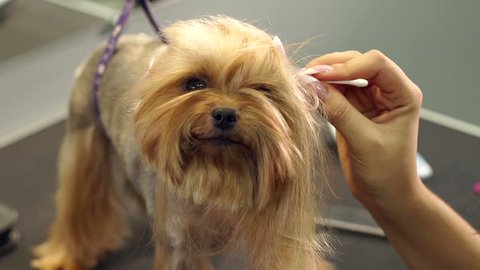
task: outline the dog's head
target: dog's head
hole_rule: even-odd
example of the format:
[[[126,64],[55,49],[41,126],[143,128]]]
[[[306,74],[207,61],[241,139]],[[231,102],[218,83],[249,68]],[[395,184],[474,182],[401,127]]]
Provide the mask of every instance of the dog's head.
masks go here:
[[[240,207],[262,207],[281,197],[283,192],[311,179],[317,148],[316,98],[298,84],[287,59],[276,47],[271,36],[249,24],[225,17],[211,17],[203,19],[175,23],[165,31],[170,43],[159,53],[146,76],[139,82],[135,92],[139,104],[133,116],[135,133],[140,143],[142,152],[171,188],[186,198],[198,204],[212,204],[236,209]]]

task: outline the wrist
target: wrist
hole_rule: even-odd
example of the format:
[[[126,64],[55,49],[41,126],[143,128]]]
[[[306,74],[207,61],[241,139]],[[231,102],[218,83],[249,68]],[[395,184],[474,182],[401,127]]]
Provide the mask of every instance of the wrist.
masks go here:
[[[379,194],[358,196],[357,198],[369,211],[373,215],[383,215],[381,216],[399,214],[404,211],[421,205],[425,198],[431,193],[419,178],[416,176],[409,181],[404,181],[408,183],[400,186],[398,185],[393,189],[388,192],[378,193]]]

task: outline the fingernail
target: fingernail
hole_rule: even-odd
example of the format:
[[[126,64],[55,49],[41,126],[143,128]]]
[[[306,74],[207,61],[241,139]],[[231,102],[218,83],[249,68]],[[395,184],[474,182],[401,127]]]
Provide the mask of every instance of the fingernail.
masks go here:
[[[329,65],[318,65],[309,68],[305,68],[299,71],[301,72],[301,73],[309,75],[323,73],[325,73],[333,70],[333,67]]]
[[[313,77],[312,76],[301,73],[299,74],[298,75],[299,81],[304,85],[314,90],[318,97],[321,101],[325,101],[328,93],[326,89],[320,82],[320,81]]]

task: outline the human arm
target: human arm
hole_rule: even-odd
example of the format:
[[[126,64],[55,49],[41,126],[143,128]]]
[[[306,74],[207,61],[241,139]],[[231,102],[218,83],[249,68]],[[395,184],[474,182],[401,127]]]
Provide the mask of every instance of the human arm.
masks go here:
[[[325,55],[312,61],[307,67],[317,66],[318,73],[313,76],[323,81],[330,80],[345,80],[364,78],[370,82],[369,87],[364,89],[349,86],[324,84],[314,87],[324,101],[323,107],[329,120],[337,129],[337,144],[342,167],[349,187],[353,195],[365,206],[385,232],[389,240],[411,269],[480,269],[480,237],[473,228],[440,199],[425,187],[418,177],[416,170],[416,157],[419,114],[422,97],[421,91],[403,72],[398,66],[379,51],[373,51],[363,54],[353,51]]]

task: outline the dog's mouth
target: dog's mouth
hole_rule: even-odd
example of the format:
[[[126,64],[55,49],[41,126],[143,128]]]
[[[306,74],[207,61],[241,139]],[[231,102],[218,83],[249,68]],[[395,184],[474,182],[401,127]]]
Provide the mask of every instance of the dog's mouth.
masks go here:
[[[228,137],[218,136],[217,137],[213,137],[200,139],[202,141],[208,142],[220,145],[242,145],[243,147],[243,143],[241,143],[241,142]]]
[[[200,137],[194,136],[199,142],[212,144],[220,146],[226,146],[235,145],[242,146],[248,148],[247,145],[240,140],[233,138],[229,136],[220,136],[204,137]]]

